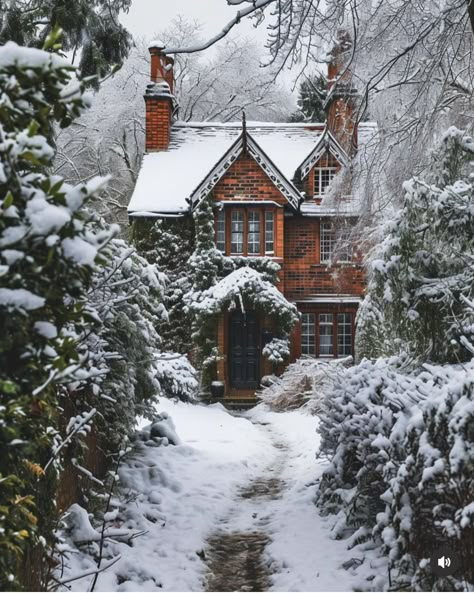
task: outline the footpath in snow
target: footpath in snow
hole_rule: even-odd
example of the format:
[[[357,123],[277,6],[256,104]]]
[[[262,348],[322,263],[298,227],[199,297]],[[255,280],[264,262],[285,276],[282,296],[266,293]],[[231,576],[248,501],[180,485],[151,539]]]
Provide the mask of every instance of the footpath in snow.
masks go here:
[[[121,470],[122,496],[115,501],[116,529],[130,530],[140,536],[107,542],[104,564],[111,559],[116,560],[112,567],[99,574],[95,591],[216,591],[220,590],[327,591],[353,590],[353,576],[340,565],[349,559],[346,542],[331,539],[330,528],[314,507],[315,483],[324,466],[315,459],[318,446],[317,418],[300,411],[273,413],[260,406],[239,416],[230,414],[221,405],[201,406],[160,399],[159,412],[167,412],[172,419],[181,441],[177,446],[143,447]],[[66,578],[93,570],[96,566],[89,555],[73,554],[63,574]],[[73,591],[89,590],[91,576],[68,583]]]

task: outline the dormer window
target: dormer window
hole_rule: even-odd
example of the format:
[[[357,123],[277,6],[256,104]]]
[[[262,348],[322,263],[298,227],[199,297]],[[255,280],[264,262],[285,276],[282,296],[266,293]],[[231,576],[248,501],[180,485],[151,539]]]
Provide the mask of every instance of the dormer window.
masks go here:
[[[327,188],[330,184],[334,178],[337,172],[337,167],[316,167],[314,170],[314,196],[322,197],[325,193]]]

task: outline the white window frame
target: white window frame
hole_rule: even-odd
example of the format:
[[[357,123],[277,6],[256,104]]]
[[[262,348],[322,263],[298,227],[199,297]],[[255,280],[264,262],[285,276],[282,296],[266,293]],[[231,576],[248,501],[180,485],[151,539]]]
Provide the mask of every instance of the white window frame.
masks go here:
[[[261,254],[261,212],[256,210],[249,210],[247,213],[247,254],[250,256],[257,256]],[[251,230],[251,225],[257,225],[252,232]]]
[[[301,351],[303,355],[314,356],[316,355],[316,315],[313,313],[302,313],[301,338]]]
[[[226,250],[226,211],[222,208],[217,212],[216,221],[216,248],[220,251],[225,254]]]
[[[231,214],[231,245],[230,247],[231,251],[231,255],[243,255],[245,246],[245,215],[243,210],[232,209]],[[234,236],[238,235],[242,236],[241,237],[241,250],[235,250],[234,246],[239,245],[234,240]],[[239,224],[241,231],[234,230],[234,224]],[[237,216],[239,218],[237,221]]]
[[[265,232],[265,238],[264,236],[265,244],[265,255],[273,255],[274,253],[275,224],[275,215],[274,211],[270,210],[265,210],[264,216]]]
[[[338,356],[348,356],[352,355],[352,337],[353,330],[352,317],[352,313],[337,313],[337,348]]]
[[[321,197],[325,195],[327,189],[332,182],[338,171],[337,167],[326,167],[314,167],[314,197]],[[323,183],[323,174],[327,174],[328,178],[327,183]]]
[[[326,357],[334,357],[334,313],[320,313],[318,318],[319,332],[319,355],[321,358]],[[324,341],[324,344],[322,338],[324,337],[330,337],[330,341]],[[323,326],[325,328],[330,328],[330,332],[322,331]]]
[[[329,222],[321,220],[320,225],[320,263],[329,263],[332,261],[332,257],[334,253],[334,247],[336,242],[335,238],[335,234],[333,224]]]

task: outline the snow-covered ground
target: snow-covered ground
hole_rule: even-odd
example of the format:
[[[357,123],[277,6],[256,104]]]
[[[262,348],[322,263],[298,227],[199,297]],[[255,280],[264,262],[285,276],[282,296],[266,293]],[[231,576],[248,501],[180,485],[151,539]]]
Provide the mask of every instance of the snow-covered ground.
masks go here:
[[[351,575],[340,566],[348,557],[346,543],[332,539],[329,527],[314,507],[315,481],[324,466],[314,458],[318,447],[317,418],[300,411],[274,413],[260,406],[238,417],[229,413],[221,405],[201,406],[160,399],[159,412],[166,411],[172,418],[182,443],[176,446],[145,447],[123,466],[121,473],[122,490],[127,501],[122,500],[114,527],[144,533],[132,540],[120,538],[106,546],[106,562],[121,557],[99,576],[95,591],[199,591],[204,589],[209,559],[206,555],[209,540],[219,533],[263,532],[270,539],[262,558],[273,591],[332,591],[351,590]],[[94,570],[96,564],[86,554],[74,554],[61,579],[66,580],[77,574]],[[68,583],[72,590],[87,590],[91,580],[90,576]],[[267,484],[273,485],[269,491],[264,491]],[[263,485],[261,496],[257,491]]]

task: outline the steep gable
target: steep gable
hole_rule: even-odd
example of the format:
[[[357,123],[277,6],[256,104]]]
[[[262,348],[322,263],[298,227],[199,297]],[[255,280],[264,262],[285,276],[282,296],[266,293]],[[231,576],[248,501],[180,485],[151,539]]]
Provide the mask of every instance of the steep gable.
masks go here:
[[[295,186],[286,178],[252,137],[245,129],[237,140],[193,193],[191,200],[193,208],[197,207],[202,200],[210,193],[224,176],[229,169],[241,155],[247,155],[258,167],[265,177],[267,184],[269,180],[287,203],[289,203],[296,211],[301,201],[301,195]],[[245,173],[241,170],[240,176]]]
[[[214,200],[227,202],[226,201],[239,203],[248,202],[273,202],[281,206],[287,204],[287,200],[267,174],[249,153],[241,153],[228,169],[223,176],[214,187],[213,192]]]

